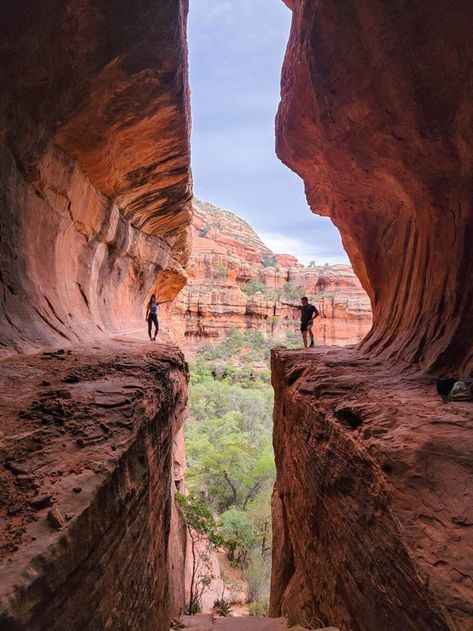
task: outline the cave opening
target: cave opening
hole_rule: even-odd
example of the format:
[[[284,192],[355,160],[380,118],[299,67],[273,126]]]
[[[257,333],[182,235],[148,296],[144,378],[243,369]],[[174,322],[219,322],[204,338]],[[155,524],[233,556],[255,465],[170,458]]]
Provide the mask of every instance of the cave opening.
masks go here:
[[[271,562],[271,495],[275,477],[272,432],[273,391],[270,382],[270,349],[277,344],[297,348],[302,346],[298,307],[301,297],[307,294],[320,313],[314,332],[318,344],[346,345],[358,343],[371,327],[370,301],[349,264],[337,229],[326,216],[310,215],[301,179],[276,158],[274,120],[280,98],[280,72],[291,23],[291,12],[281,3],[219,2],[205,1],[190,3],[188,33],[192,120],[192,165],[195,196],[193,227],[194,250],[189,263],[189,279],[177,302],[177,314],[185,313],[185,330],[180,333],[190,368],[189,415],[185,428],[188,488],[206,503],[227,535],[238,539],[231,550],[218,555],[219,576],[211,582],[202,597],[204,611],[210,611],[219,591],[231,598],[229,581],[220,579],[239,572],[240,591],[250,603],[234,603],[235,611],[269,613]],[[296,371],[292,383],[303,375],[303,369]],[[259,589],[251,591],[256,581]]]
[[[191,557],[202,528],[222,552],[203,550],[199,595],[220,559],[240,601],[252,596],[236,613],[270,614],[315,629],[321,620],[343,627],[377,629],[380,620],[393,629],[466,629],[471,627],[471,401],[441,400],[435,391],[435,377],[464,378],[462,389],[470,385],[473,341],[471,169],[472,17],[471,5],[451,2],[382,3],[287,0],[283,3],[192,1],[190,41],[194,100],[194,175],[199,200],[192,197],[186,0],[130,3],[100,0],[5,3],[0,30],[0,490],[0,627],[5,628],[122,628],[167,631],[170,618],[183,612]],[[325,231],[331,221],[338,227],[354,267],[373,304],[373,326],[359,347],[360,330],[325,332],[321,340],[331,347],[302,350],[297,321],[285,307],[304,293],[320,304],[321,322],[368,312],[366,295],[336,303],[330,289],[346,290],[346,259],[327,259],[338,233]],[[154,291],[162,302],[160,338],[147,342],[143,306]],[[298,180],[273,157],[272,128],[282,62],[281,102],[276,122],[276,155],[302,178],[309,207],[326,218],[309,217]],[[190,376],[187,482],[196,499],[186,494],[183,425]],[[220,575],[218,608],[228,609],[228,595]],[[189,366],[171,339],[187,348]],[[273,564],[268,610],[270,556]],[[208,608],[216,604],[207,590]]]

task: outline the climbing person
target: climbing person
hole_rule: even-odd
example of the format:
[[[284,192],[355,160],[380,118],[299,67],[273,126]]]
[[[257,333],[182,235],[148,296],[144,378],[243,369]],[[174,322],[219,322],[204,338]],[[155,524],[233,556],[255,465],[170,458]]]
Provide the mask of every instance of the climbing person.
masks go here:
[[[314,336],[312,330],[313,323],[316,317],[320,315],[317,309],[314,305],[309,303],[308,298],[304,296],[301,299],[301,306],[299,307],[301,311],[301,324],[300,328],[305,349],[308,346],[307,333],[309,333],[310,341],[310,347],[315,347]]]
[[[150,341],[155,341],[158,334],[159,329],[158,314],[158,306],[159,304],[156,299],[156,295],[153,293],[147,306],[145,319],[148,323],[148,332]],[[155,327],[155,332],[153,337],[152,335],[152,329],[153,323]]]

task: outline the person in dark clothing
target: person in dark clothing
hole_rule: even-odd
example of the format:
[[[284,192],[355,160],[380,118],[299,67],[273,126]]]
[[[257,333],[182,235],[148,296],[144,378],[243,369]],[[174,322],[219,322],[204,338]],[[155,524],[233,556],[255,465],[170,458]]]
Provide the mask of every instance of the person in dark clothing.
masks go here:
[[[301,324],[300,328],[302,335],[304,346],[306,349],[308,345],[307,334],[309,332],[310,340],[310,347],[315,347],[314,336],[312,330],[314,319],[320,315],[316,307],[312,304],[310,304],[307,297],[301,297],[301,306],[299,307],[301,311]]]
[[[155,341],[158,334],[159,329],[158,314],[158,303],[156,299],[156,295],[153,294],[147,306],[146,314],[145,319],[148,323],[148,331],[149,337],[151,341]],[[155,329],[154,337],[152,335],[152,327],[154,323]]]

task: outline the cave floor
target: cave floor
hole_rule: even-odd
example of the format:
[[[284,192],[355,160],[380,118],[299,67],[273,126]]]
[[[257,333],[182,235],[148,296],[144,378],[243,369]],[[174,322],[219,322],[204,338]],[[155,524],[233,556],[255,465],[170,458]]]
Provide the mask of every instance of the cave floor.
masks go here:
[[[182,621],[184,628],[195,631],[284,631],[290,628],[294,631],[305,631],[298,625],[291,627],[287,626],[287,621],[283,618],[273,618],[253,616],[218,618],[214,619],[211,613],[191,616],[183,616]],[[334,627],[325,627],[323,631],[339,631]],[[317,630],[322,631],[322,629]]]

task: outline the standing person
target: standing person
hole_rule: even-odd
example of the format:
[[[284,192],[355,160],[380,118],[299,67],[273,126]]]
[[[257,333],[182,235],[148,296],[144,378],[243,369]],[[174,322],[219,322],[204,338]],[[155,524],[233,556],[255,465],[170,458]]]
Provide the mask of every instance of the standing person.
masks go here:
[[[148,323],[148,332],[150,341],[155,341],[159,330],[158,313],[158,303],[156,299],[156,295],[153,293],[147,306],[145,319]],[[154,338],[152,335],[152,326],[154,323],[155,329]]]
[[[316,317],[320,315],[317,309],[314,305],[309,303],[308,298],[304,296],[301,299],[301,306],[299,307],[301,311],[301,324],[300,328],[302,335],[304,346],[306,349],[308,345],[307,334],[309,332],[310,340],[310,348],[315,346],[314,340],[314,336],[312,330],[313,323]]]

